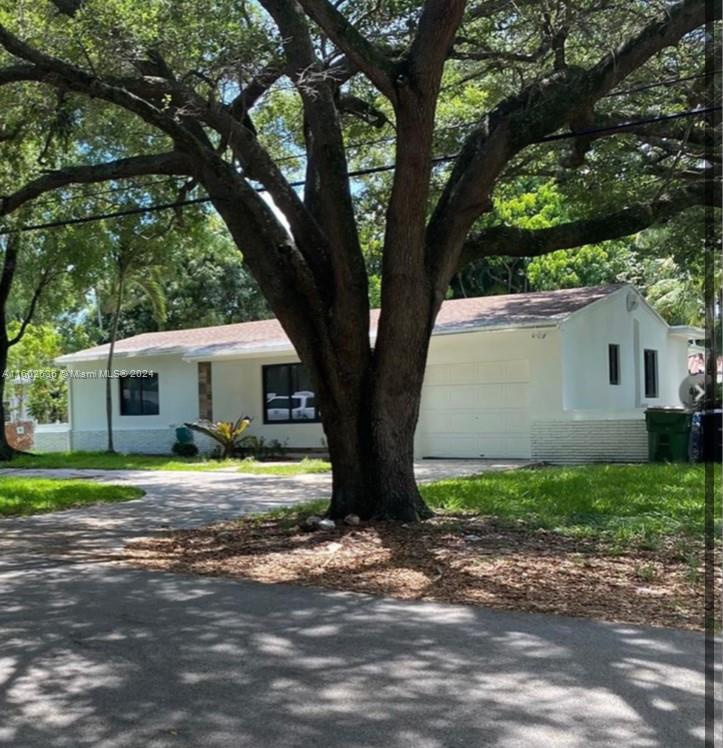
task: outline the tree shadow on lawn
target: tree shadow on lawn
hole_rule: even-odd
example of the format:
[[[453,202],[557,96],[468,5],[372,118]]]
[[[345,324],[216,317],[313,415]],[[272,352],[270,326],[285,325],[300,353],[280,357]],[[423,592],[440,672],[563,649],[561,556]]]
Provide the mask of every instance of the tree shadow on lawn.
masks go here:
[[[94,745],[109,748],[192,746],[396,746],[606,746],[684,746],[700,741],[703,716],[703,640],[700,635],[526,614],[503,613],[468,607],[396,601],[282,585],[262,585],[232,580],[81,565],[34,568],[31,564],[0,577],[0,714],[0,745],[53,748]]]

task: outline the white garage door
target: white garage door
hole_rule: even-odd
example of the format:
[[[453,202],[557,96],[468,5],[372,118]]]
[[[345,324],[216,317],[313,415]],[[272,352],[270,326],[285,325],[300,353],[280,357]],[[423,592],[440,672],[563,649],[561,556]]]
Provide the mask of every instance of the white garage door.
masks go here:
[[[529,364],[528,360],[509,360],[493,362],[462,362],[454,364],[432,364],[427,367],[420,415],[421,445],[424,457],[486,458],[524,458],[530,456],[530,432],[528,398]]]

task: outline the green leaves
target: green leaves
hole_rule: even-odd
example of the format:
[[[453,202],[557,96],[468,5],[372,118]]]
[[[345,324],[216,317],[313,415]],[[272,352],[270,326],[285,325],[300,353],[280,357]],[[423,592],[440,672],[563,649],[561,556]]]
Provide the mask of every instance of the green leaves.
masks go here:
[[[31,374],[30,382],[15,383],[11,380],[6,381],[6,386],[18,396],[26,398],[29,413],[40,423],[63,422],[67,421],[67,383],[53,363],[55,357],[64,352],[60,334],[50,325],[29,325],[23,337],[18,344],[10,348],[8,362],[8,371]],[[9,325],[9,336],[16,335],[20,326],[20,322],[14,322]]]
[[[221,458],[231,457],[238,441],[251,424],[252,420],[249,416],[241,416],[234,422],[219,421],[214,423],[208,422],[185,423],[188,428],[210,437],[221,446]]]

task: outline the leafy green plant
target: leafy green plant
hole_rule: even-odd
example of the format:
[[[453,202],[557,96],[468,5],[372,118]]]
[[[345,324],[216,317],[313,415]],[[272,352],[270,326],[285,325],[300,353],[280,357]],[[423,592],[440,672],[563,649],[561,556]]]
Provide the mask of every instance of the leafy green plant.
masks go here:
[[[188,428],[208,436],[217,442],[220,447],[220,458],[225,459],[232,456],[242,435],[248,428],[252,422],[252,418],[245,416],[241,416],[235,422],[225,421],[212,422],[206,421],[202,421],[194,423],[184,423]]]
[[[235,454],[245,458],[251,457],[257,460],[263,460],[277,458],[283,456],[286,451],[286,444],[274,439],[267,441],[263,436],[247,435],[238,441],[236,445]]]

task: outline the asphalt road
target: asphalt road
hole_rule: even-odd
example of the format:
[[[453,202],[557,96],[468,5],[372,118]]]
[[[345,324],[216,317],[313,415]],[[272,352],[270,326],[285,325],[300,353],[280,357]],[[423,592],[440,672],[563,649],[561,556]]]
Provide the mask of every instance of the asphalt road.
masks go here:
[[[683,747],[703,745],[703,638],[699,634],[428,603],[412,603],[282,585],[269,585],[127,569],[109,561],[126,531],[133,536],[140,530],[128,512],[157,518],[157,528],[174,519],[169,507],[177,500],[178,523],[189,524],[207,517],[210,493],[193,493],[196,474],[185,474],[185,491],[158,498],[0,523],[0,746],[51,748],[198,748],[385,747],[444,748],[453,746],[645,748],[651,746]],[[315,482],[257,479],[265,495],[237,495],[221,513],[304,496]]]

